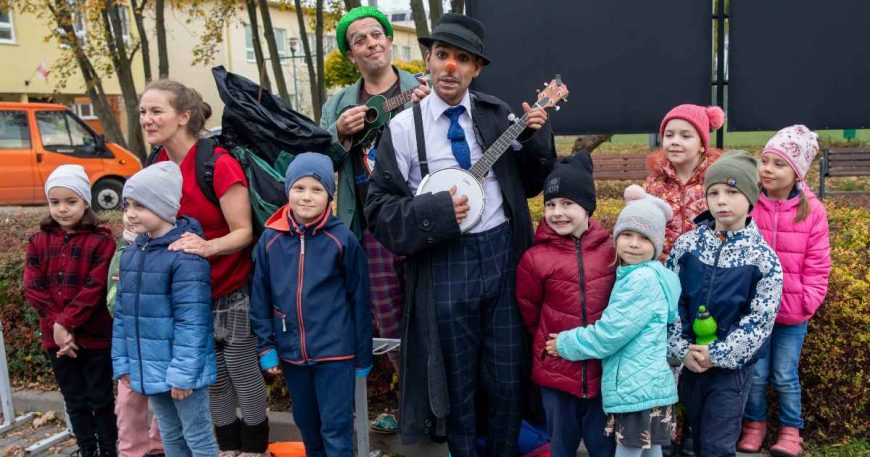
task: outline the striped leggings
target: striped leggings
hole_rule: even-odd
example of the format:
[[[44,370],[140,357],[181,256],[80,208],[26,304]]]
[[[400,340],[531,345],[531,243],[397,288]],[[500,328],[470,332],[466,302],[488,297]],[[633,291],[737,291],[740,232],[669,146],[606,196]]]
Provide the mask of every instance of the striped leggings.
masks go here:
[[[248,289],[244,287],[214,301],[214,317],[217,363],[217,381],[210,389],[210,401],[212,418],[215,426],[219,427],[237,422],[236,408],[240,408],[244,424],[255,425],[263,423],[266,419],[266,396],[265,385],[256,354],[256,337],[251,333],[248,312],[250,299]]]

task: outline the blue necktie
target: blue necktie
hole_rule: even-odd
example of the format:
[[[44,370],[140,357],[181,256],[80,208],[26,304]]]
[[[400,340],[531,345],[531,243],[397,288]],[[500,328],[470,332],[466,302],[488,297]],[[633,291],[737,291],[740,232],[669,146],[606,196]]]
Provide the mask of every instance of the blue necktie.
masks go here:
[[[461,114],[465,112],[466,108],[462,105],[449,108],[444,111],[444,115],[448,117],[450,121],[450,125],[447,134],[448,139],[451,141],[451,149],[456,160],[463,169],[467,170],[471,167],[470,148],[465,138],[465,133],[458,120]]]

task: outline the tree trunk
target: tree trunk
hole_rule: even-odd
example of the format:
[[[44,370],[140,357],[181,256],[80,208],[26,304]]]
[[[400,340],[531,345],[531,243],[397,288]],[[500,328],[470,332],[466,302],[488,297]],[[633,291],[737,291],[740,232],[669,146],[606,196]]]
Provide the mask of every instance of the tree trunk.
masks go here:
[[[137,28],[142,56],[145,81],[146,85],[152,81],[150,54],[150,47],[144,23],[144,17],[143,13],[144,9],[148,3],[148,0],[142,0],[140,5],[137,4],[137,0],[130,0],[135,23]]]
[[[311,101],[315,120],[319,122],[321,110],[321,103],[319,97],[317,82],[317,75],[316,75],[309,41],[305,26],[304,14],[301,4],[301,0],[294,0],[295,9],[299,27],[300,35],[300,39],[302,43],[305,61],[308,70],[310,91],[312,100]]]
[[[441,0],[429,0],[429,17],[432,29],[434,28],[440,18],[443,14],[443,5]]]
[[[165,7],[165,0],[156,0],[156,13],[155,20],[158,49],[158,78],[164,79],[169,77],[169,63],[167,46],[165,22],[165,17],[164,13]]]
[[[463,0],[451,0],[450,5],[451,3],[451,8],[450,12],[460,14],[464,14],[465,1]]]
[[[430,35],[429,30],[428,23],[423,3],[423,0],[411,0],[410,2],[412,13],[414,19],[416,31],[418,37],[426,37]],[[420,44],[421,53],[425,56],[426,47]]]
[[[581,135],[576,138],[571,152],[574,153],[584,150],[590,153],[600,145],[610,140],[611,136],[609,135]]]
[[[76,35],[72,25],[72,12],[69,3],[65,0],[55,0],[55,5],[47,4],[59,27],[63,32],[61,36],[61,44],[71,47],[85,83],[85,92],[93,104],[97,116],[109,141],[116,143],[126,148],[126,143],[117,120],[105,94],[100,77],[84,50]]]
[[[361,6],[361,1],[359,0],[345,0],[343,1],[345,8],[346,11],[349,11],[354,8],[357,7]]]
[[[255,56],[255,60],[258,71],[260,86],[267,91],[271,92],[271,84],[266,69],[265,60],[259,36],[259,30],[257,14],[257,4],[255,0],[246,0],[246,7],[250,23],[252,42]]]
[[[123,25],[120,18],[119,5],[113,0],[105,0],[102,13],[106,37],[106,45],[118,78],[124,104],[127,121],[127,130],[128,148],[144,162],[146,158],[146,151],[141,127],[139,123],[138,106],[138,96],[132,71],[132,60],[127,50],[123,35]]]
[[[268,0],[258,0],[260,11],[263,21],[264,36],[268,47],[273,74],[280,97],[289,103],[289,95],[287,90],[280,57],[278,51],[268,5]],[[297,10],[297,14],[301,13],[301,10]]]
[[[323,14],[324,0],[316,0],[316,7],[315,42],[316,53],[317,83],[317,102],[315,105],[314,113],[316,121],[319,122],[321,115],[321,104],[326,98],[324,67],[323,29],[324,25]]]

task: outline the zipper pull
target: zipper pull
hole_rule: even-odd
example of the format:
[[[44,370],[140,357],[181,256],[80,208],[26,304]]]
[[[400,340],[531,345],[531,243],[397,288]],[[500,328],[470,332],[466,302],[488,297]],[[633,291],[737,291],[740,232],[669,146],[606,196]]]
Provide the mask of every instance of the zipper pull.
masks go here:
[[[287,330],[286,325],[286,318],[282,318],[282,331],[286,333]]]
[[[300,234],[301,244],[301,255],[304,255],[305,253],[305,236],[303,233],[301,236]]]

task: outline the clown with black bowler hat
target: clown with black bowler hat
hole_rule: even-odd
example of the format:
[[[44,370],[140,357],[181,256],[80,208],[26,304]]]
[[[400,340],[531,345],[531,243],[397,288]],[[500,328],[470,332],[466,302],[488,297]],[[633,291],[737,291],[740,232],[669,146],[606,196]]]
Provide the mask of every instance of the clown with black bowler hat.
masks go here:
[[[414,109],[399,113],[383,133],[365,207],[366,219],[375,237],[393,252],[407,256],[407,286],[403,329],[400,432],[404,442],[410,443],[431,437],[446,437],[452,457],[478,456],[475,442],[478,434],[487,436],[486,456],[516,456],[520,419],[521,388],[520,369],[525,352],[524,333],[515,300],[515,268],[521,255],[532,244],[532,228],[526,198],[540,193],[555,160],[553,137],[545,110],[522,105],[528,116],[528,127],[508,151],[500,157],[482,183],[486,200],[482,220],[466,234],[458,228],[469,212],[468,199],[453,190],[414,196],[424,174],[419,153],[425,156],[429,173],[448,167],[470,168],[511,124],[509,105],[495,97],[467,89],[489,61],[485,52],[485,26],[471,17],[448,13],[443,16],[429,37],[418,38],[427,49],[425,57],[433,92],[418,104],[423,150],[418,152]],[[485,411],[476,409],[476,396],[488,405]],[[477,430],[478,423],[488,430]]]

